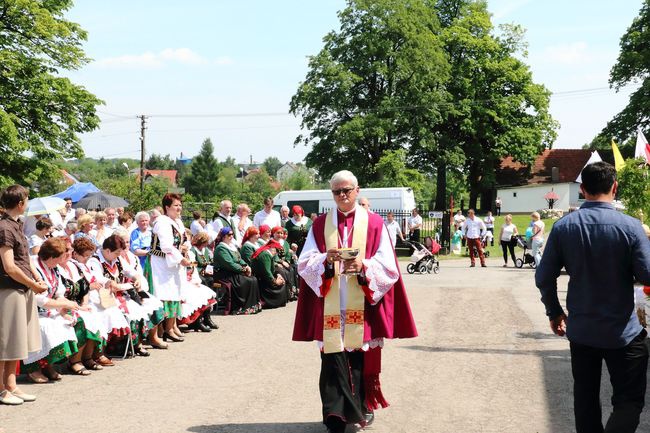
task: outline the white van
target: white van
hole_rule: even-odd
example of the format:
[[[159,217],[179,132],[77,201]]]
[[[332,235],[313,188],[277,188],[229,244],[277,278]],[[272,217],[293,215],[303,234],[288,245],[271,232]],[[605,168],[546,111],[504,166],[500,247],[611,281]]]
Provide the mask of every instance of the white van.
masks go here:
[[[274,209],[279,210],[281,206],[287,205],[290,209],[293,205],[300,205],[304,210],[307,216],[313,213],[321,214],[335,206],[331,190],[299,190],[297,191],[283,191],[277,194],[274,198]],[[398,187],[394,188],[360,188],[359,197],[366,197],[369,201],[371,210],[410,211],[416,207],[414,194],[411,188],[403,187]]]

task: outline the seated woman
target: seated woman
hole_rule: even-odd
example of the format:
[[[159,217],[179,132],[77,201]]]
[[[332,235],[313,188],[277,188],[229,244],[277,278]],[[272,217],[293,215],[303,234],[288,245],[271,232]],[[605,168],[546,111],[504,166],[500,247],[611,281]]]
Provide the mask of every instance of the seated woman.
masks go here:
[[[274,257],[275,266],[275,270],[274,274],[280,274],[285,281],[285,287],[287,291],[287,296],[289,301],[297,300],[297,267],[290,262],[292,256],[289,244],[285,241],[285,233],[283,227],[276,227],[271,230],[272,234],[273,240],[281,246]]]
[[[285,306],[287,302],[288,296],[284,278],[280,274],[276,274],[275,257],[278,249],[282,249],[282,245],[271,239],[268,243],[256,250],[252,257],[252,267],[257,278],[258,279],[263,308],[275,308]]]
[[[258,243],[261,247],[265,244],[272,238],[271,229],[268,225],[261,225],[259,228],[259,232],[260,234],[258,239]]]
[[[76,320],[75,329],[79,351],[70,357],[69,361],[72,369],[78,374],[85,375],[89,373],[80,368],[81,364],[89,370],[100,370],[104,367],[94,361],[95,354],[101,354],[107,336],[104,326],[104,317],[91,303],[89,297],[91,288],[87,281],[80,273],[78,268],[72,261],[73,247],[69,240],[65,237],[67,250],[63,261],[58,264],[57,270],[65,290],[64,297],[76,303],[81,307],[75,313]],[[90,241],[86,239],[89,244],[94,247]]]
[[[212,320],[211,315],[214,305],[216,305],[216,293],[212,288],[212,275],[209,275],[208,285],[203,283],[203,281],[199,274],[198,267],[199,263],[196,256],[194,246],[187,252],[189,260],[195,265],[187,268],[187,281],[183,286],[181,290],[181,295],[184,300],[180,319],[178,320],[180,324],[188,325],[188,328],[196,331],[209,332],[213,329],[218,329],[218,325]],[[202,246],[203,254],[202,258],[205,265],[204,275],[208,265],[212,268],[210,255],[206,245],[209,240],[207,233],[203,232],[198,234],[200,246]],[[194,237],[192,241],[194,244]]]
[[[71,263],[75,265],[80,275],[85,282],[79,282],[79,284],[87,284],[89,289],[88,297],[90,306],[101,315],[103,324],[101,335],[106,342],[115,342],[126,337],[129,333],[130,326],[128,321],[115,302],[114,306],[102,305],[99,289],[103,289],[108,280],[103,274],[103,268],[95,256],[96,248],[90,237],[82,237],[74,241]],[[103,348],[100,350],[96,351],[93,357],[96,362],[103,366],[114,366],[113,362],[103,354]],[[70,268],[73,273],[74,269]]]
[[[106,213],[102,211],[97,211],[94,217],[94,221],[95,225],[92,231],[88,234],[95,239],[97,244],[101,246],[104,240],[109,237],[112,233],[112,228],[107,225],[107,217]]]
[[[126,316],[130,326],[131,336],[136,354],[147,357],[148,353],[142,347],[142,342],[146,335],[146,324],[149,320],[146,308],[142,306],[137,292],[140,288],[143,277],[131,268],[125,268],[119,258],[125,248],[126,244],[122,238],[116,235],[110,235],[103,241],[102,249],[98,251],[96,258],[92,258],[93,262],[98,261],[101,267],[103,275],[106,279],[105,288],[110,289],[120,309]],[[96,262],[90,266],[96,267]]]
[[[292,218],[286,223],[285,228],[287,232],[287,236],[286,240],[291,244],[296,243],[298,246],[297,256],[301,252],[312,224],[312,220],[304,215],[304,211],[302,207],[298,205],[294,205],[292,208]]]
[[[213,280],[212,257],[208,245],[210,241],[209,236],[206,232],[199,232],[192,237],[192,246],[190,252],[196,262],[196,270],[203,285],[211,288],[213,285]]]
[[[242,240],[241,255],[242,259],[246,262],[247,265],[251,266],[251,257],[253,254],[260,246],[258,242],[259,238],[259,231],[256,227],[252,226],[247,229]]]
[[[37,255],[41,245],[49,238],[53,229],[52,221],[49,218],[45,217],[36,221],[35,226],[36,232],[29,237],[29,243],[30,255]]]
[[[96,238],[90,234],[93,229],[93,218],[90,214],[85,214],[80,216],[77,220],[77,231],[75,234],[74,240],[84,237],[89,238],[95,244],[96,248],[99,248],[100,244],[98,244]]]
[[[230,288],[230,304],[226,311],[236,315],[245,314],[253,314],[257,313],[261,310],[260,297],[257,279],[252,274],[251,267],[246,264],[242,259],[233,239],[233,233],[230,228],[225,227],[221,229],[217,238],[218,244],[215,249],[214,256],[214,280],[219,282],[223,285]]]
[[[150,293],[148,283],[144,276],[140,261],[136,255],[130,251],[130,235],[124,228],[118,227],[113,233],[124,240],[126,247],[121,253],[119,259],[127,275],[135,275],[139,282],[139,286],[137,292],[133,292],[133,300],[143,307],[148,318],[144,324],[148,334],[148,341],[151,346],[155,348],[167,348],[167,345],[158,337],[160,324],[164,319],[164,308],[163,303]],[[143,356],[149,356],[148,352],[140,346],[136,350],[136,354]]]
[[[42,244],[38,256],[32,261],[40,278],[47,283],[47,291],[36,295],[36,300],[39,312],[39,324],[42,343],[41,350],[34,352],[30,352],[24,362],[24,370],[32,381],[36,383],[43,383],[52,380],[60,380],[62,376],[53,368],[54,364],[68,358],[77,352],[77,339],[74,326],[75,322],[72,312],[79,309],[79,305],[75,302],[69,300],[64,297],[65,288],[61,282],[57,269],[57,265],[65,260],[66,242],[60,238],[51,238]],[[70,366],[73,371],[84,375],[90,373],[80,364],[73,364]]]

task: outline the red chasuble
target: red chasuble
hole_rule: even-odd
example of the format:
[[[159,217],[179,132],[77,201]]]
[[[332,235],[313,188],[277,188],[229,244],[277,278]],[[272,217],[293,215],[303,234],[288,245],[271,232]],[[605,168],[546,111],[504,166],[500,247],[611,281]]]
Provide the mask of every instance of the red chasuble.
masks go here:
[[[371,305],[366,298],[364,312],[364,341],[380,338],[412,338],[418,336],[400,273],[399,279],[376,305]],[[301,279],[299,296],[293,333],[293,341],[323,341],[324,298],[316,296],[315,292]],[[366,259],[373,257],[378,250],[384,225],[383,219],[377,214],[369,213],[366,253]],[[322,214],[313,222],[312,229],[316,243],[320,252],[324,253],[326,249],[325,234],[325,227],[326,214]],[[364,287],[364,293],[369,290]],[[342,223],[342,218],[338,221]]]

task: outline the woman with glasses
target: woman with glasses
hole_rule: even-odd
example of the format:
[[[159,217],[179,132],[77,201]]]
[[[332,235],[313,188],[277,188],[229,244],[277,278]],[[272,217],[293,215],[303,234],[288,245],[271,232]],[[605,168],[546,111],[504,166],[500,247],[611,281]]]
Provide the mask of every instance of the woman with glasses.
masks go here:
[[[233,233],[230,228],[226,227],[221,229],[217,237],[218,244],[214,253],[214,279],[230,289],[230,313],[237,315],[244,314],[248,315],[257,313],[261,310],[260,297],[257,279],[252,274],[251,267],[246,264],[242,259],[238,249],[233,239]]]

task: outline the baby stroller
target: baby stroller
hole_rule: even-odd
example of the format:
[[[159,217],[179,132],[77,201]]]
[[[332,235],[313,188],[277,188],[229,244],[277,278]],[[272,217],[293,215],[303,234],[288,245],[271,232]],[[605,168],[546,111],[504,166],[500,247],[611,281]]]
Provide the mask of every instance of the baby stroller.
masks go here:
[[[522,258],[517,258],[514,265],[518,268],[522,268],[524,264],[528,264],[532,268],[536,268],[536,263],[533,255],[527,252],[530,248],[527,240],[521,235],[517,235],[516,238],[517,246],[523,249],[523,254]]]
[[[435,254],[441,249],[440,245],[436,242],[433,243],[431,251],[419,242],[411,241],[413,242],[405,242],[414,248],[414,251],[411,257],[411,262],[407,266],[407,272],[410,274],[417,272],[421,274],[434,272],[433,273],[438,274],[440,269],[438,261]]]

